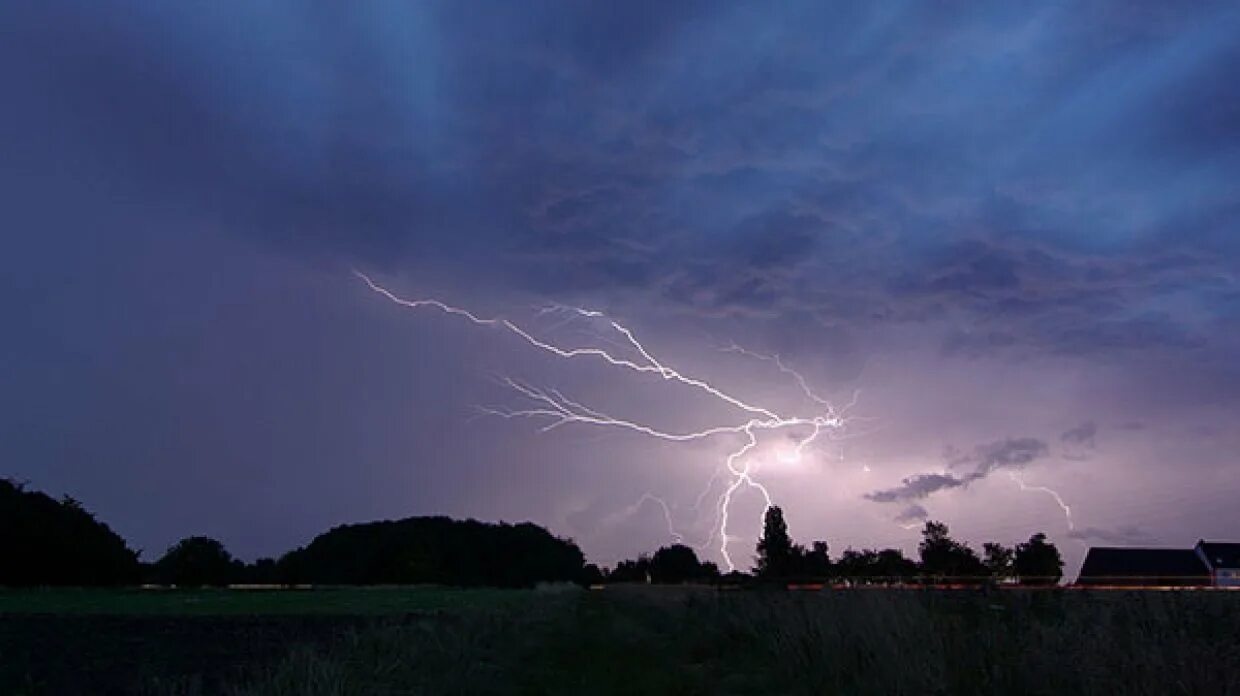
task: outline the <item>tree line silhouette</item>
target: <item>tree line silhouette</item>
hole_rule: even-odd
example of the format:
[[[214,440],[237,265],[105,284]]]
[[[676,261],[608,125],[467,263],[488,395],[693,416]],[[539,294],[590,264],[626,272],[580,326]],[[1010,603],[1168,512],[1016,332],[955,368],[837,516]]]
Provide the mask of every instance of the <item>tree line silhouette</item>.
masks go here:
[[[543,527],[527,522],[513,525],[454,520],[444,517],[418,517],[406,519],[339,526],[315,538],[308,546],[292,551],[281,558],[276,566],[283,582],[333,584],[395,584],[428,583],[468,586],[528,587],[540,582],[580,581],[584,565],[584,555],[574,542],[555,537]]]
[[[462,586],[529,587],[542,582],[679,584],[686,583],[750,583],[781,584],[808,582],[862,585],[925,583],[975,584],[1010,581],[1026,584],[1056,584],[1062,576],[1063,561],[1054,545],[1040,532],[1015,548],[987,542],[982,555],[950,537],[946,524],[927,521],[915,561],[897,549],[847,549],[833,562],[826,541],[813,541],[808,548],[791,540],[782,510],[774,505],[766,511],[752,575],[738,572],[723,575],[714,563],[700,560],[692,548],[678,543],[604,569],[587,563],[578,545],[530,522],[511,524],[423,517],[337,526],[278,558],[245,563],[233,557],[219,540],[196,535],[177,542],[153,563],[144,563],[123,539],[71,497],[57,500],[12,481],[0,479],[0,586],[108,586],[152,583],[185,587],[242,584],[316,584],[320,585],[435,584]]]
[[[585,557],[577,545],[531,523],[510,524],[452,520],[446,517],[422,517],[338,526],[314,538],[311,543],[275,559],[263,558],[249,564],[234,558],[221,541],[200,535],[181,539],[153,563],[140,562],[140,552],[131,550],[123,539],[71,497],[57,500],[12,481],[0,479],[0,586],[110,586],[149,583],[187,587],[239,584],[437,584],[465,586],[529,587],[542,582],[581,582],[585,576]]]
[[[77,501],[67,495],[58,501],[41,492],[27,491],[22,483],[0,479],[0,584],[14,586],[82,586],[130,584],[140,579],[138,555],[127,547],[125,541],[105,524],[98,521]]]
[[[713,563],[700,563],[692,548],[679,544],[659,549],[654,555],[620,562],[612,571],[604,569],[591,574],[594,582],[633,582],[670,583],[704,581],[742,581],[746,578],[768,583],[830,583],[850,585],[933,584],[957,584],[976,585],[999,582],[1014,582],[1026,585],[1055,585],[1063,578],[1063,562],[1058,550],[1043,533],[1036,533],[1026,542],[1010,547],[994,542],[985,543],[982,557],[967,545],[951,538],[946,524],[928,520],[922,531],[917,560],[910,559],[899,549],[846,549],[837,561],[830,560],[827,541],[814,541],[808,548],[791,540],[781,507],[772,506],[765,512],[763,533],[757,544],[753,576],[737,573],[730,578],[721,575]]]

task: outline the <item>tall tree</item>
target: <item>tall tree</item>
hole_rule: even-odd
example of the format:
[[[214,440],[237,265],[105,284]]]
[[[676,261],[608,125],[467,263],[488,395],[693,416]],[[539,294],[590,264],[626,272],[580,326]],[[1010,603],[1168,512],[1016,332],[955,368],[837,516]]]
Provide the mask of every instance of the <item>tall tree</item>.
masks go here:
[[[1056,585],[1063,576],[1063,563],[1061,555],[1053,543],[1049,542],[1045,534],[1040,532],[1033,535],[1028,542],[1017,545],[1014,556],[1014,571],[1021,584],[1030,585]]]
[[[789,535],[781,507],[773,505],[767,508],[764,517],[763,533],[757,544],[757,561],[756,574],[760,577],[770,579],[784,579],[793,574],[796,560],[793,543]]]
[[[992,578],[996,580],[1002,580],[1012,577],[1014,573],[1013,566],[1014,550],[996,542],[988,542],[983,545],[984,552],[983,563]]]
[[[922,533],[923,539],[919,545],[922,572],[936,580],[967,581],[978,581],[986,575],[986,569],[973,549],[951,538],[947,525],[931,520],[927,521]]]

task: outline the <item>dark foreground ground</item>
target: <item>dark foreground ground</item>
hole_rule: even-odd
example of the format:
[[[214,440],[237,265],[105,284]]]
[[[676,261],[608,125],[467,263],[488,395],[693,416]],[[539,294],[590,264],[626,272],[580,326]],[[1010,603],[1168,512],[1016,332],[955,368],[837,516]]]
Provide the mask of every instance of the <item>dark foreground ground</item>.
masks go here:
[[[807,592],[764,592],[612,587],[602,591],[514,592],[399,589],[280,592],[0,592],[0,694],[260,694],[264,695],[481,694],[1240,694],[1240,593],[1205,592],[961,591],[871,590]]]

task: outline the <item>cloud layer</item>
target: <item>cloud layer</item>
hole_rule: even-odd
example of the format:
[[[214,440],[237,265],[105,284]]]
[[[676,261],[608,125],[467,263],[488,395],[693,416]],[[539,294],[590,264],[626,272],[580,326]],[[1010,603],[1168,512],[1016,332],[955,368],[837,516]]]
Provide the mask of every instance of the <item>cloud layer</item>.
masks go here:
[[[506,317],[551,300],[605,309],[640,327],[678,366],[790,404],[780,377],[713,350],[730,341],[783,356],[826,392],[863,392],[858,409],[876,422],[875,434],[824,448],[779,494],[807,530],[902,544],[904,529],[869,517],[874,502],[899,506],[901,525],[947,510],[980,529],[1006,502],[972,498],[982,478],[1033,467],[1056,483],[1067,480],[1083,525],[1120,530],[1134,518],[1161,538],[1198,538],[1221,519],[1209,496],[1234,486],[1231,425],[1240,393],[1240,234],[1239,10],[1234,3],[1059,2],[976,5],[790,2],[771,7],[641,2],[422,2],[310,7],[298,2],[53,7],[31,2],[0,9],[1,223],[10,236],[0,263],[0,391],[0,456],[22,477],[92,502],[153,550],[183,527],[234,535],[242,553],[274,551],[338,521],[437,511],[578,525],[588,550],[614,556],[651,546],[663,523],[606,538],[600,527],[649,489],[691,502],[717,459],[715,450],[663,451],[619,437],[590,443],[468,421],[471,404],[492,398],[482,374],[512,371],[640,414],[686,420],[701,416],[693,398],[536,362],[484,337],[374,307],[347,271],[361,266],[415,295],[439,295]],[[1183,484],[1185,515],[1160,519],[1159,493]],[[939,461],[937,453],[951,443],[988,443]],[[1089,465],[1049,467],[1056,458],[1087,459]]]

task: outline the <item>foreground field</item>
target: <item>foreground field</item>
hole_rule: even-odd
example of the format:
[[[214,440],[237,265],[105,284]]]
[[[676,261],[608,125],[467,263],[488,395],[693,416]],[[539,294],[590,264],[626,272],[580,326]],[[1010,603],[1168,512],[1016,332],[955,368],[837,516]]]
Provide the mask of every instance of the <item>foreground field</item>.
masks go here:
[[[0,620],[0,693],[295,694],[1035,694],[1240,694],[1240,593],[832,591],[820,592],[724,592],[613,587],[599,592],[462,592],[442,590],[329,590],[315,603],[316,592],[199,599],[184,617],[169,608],[196,595],[165,595],[159,608],[124,595],[100,596],[90,609],[47,614],[6,613]],[[235,608],[268,601],[282,613],[249,616]],[[127,616],[106,615],[98,606],[135,606],[147,609]],[[219,615],[205,615],[204,606],[222,607]],[[326,606],[358,611],[325,611]],[[290,611],[299,601],[305,612]]]
[[[515,590],[481,589],[448,589],[429,587],[345,587],[298,590],[270,589],[228,590],[224,589],[167,590],[155,589],[78,589],[0,590],[0,615],[32,614],[131,616],[189,616],[212,617],[243,616],[387,616],[452,609],[486,609],[527,601],[532,593]]]

